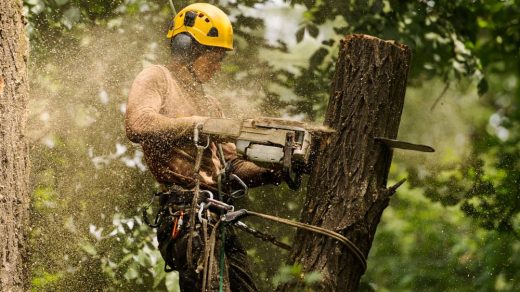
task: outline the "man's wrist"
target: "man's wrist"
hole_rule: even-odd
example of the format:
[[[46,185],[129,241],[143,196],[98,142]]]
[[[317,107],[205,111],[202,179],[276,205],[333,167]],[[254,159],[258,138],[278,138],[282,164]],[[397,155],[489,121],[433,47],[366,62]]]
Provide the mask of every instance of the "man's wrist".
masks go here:
[[[281,171],[278,170],[268,169],[262,174],[262,178],[266,185],[267,184],[272,184],[276,186],[280,185],[281,184],[283,180],[283,176]]]

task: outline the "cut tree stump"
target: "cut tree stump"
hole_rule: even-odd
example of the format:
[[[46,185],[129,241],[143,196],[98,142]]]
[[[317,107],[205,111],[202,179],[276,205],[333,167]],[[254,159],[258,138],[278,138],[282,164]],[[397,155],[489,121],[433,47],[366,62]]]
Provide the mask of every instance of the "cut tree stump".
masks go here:
[[[322,141],[316,164],[310,176],[305,202],[300,221],[339,232],[355,243],[364,254],[368,255],[381,216],[397,186],[387,188],[387,180],[392,158],[392,151],[373,138],[380,137],[396,139],[403,106],[411,55],[407,46],[391,41],[386,41],[367,35],[348,35],[342,41],[324,124],[336,131],[326,141]],[[359,262],[349,250],[333,239],[298,229],[289,262],[301,264],[304,272],[316,271],[321,274],[322,280],[316,289],[324,291],[357,291],[360,279],[365,272]],[[293,283],[278,288],[284,292],[295,288]]]

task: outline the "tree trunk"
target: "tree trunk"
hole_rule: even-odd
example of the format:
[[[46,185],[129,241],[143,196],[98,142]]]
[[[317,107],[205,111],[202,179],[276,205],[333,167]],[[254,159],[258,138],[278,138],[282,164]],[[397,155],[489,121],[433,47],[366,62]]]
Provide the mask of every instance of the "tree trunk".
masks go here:
[[[402,111],[411,56],[410,50],[406,46],[390,41],[384,41],[367,35],[351,35],[342,40],[325,121],[325,124],[336,131],[328,140],[322,143],[316,164],[310,177],[304,208],[300,221],[339,232],[354,242],[364,254],[368,255],[381,214],[388,204],[390,196],[395,192],[395,188],[386,189],[387,179],[392,157],[392,150],[373,139],[377,137],[396,138]],[[291,261],[302,265],[304,272],[316,271],[321,273],[322,279],[317,290],[328,291],[356,291],[364,271],[361,265],[349,250],[333,239],[299,230],[294,240],[295,244],[291,253]]]
[[[27,140],[25,136],[25,126],[27,118],[27,103],[28,99],[27,70],[28,43],[25,32],[25,20],[22,13],[23,4],[21,0],[0,0],[0,7],[0,247],[0,291],[20,291],[29,289],[26,236],[28,222],[29,206],[28,177],[29,173],[28,148]]]

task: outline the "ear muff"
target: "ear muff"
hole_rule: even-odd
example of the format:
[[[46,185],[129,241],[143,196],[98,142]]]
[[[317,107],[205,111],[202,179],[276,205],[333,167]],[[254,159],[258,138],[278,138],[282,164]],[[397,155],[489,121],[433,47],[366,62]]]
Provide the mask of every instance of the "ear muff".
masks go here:
[[[173,54],[184,62],[187,63],[191,63],[197,56],[196,48],[194,48],[194,42],[193,38],[189,35],[185,33],[182,33],[177,35],[171,39],[171,43],[170,45],[172,54]]]

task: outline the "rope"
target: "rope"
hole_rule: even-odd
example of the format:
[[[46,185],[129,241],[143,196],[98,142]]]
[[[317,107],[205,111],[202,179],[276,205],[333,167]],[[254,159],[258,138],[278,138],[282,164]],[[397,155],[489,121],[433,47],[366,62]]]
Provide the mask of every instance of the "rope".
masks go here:
[[[291,249],[291,246],[278,240],[273,236],[269,234],[254,229],[240,221],[238,221],[234,223],[234,227],[235,226],[241,230],[247,232],[253,236],[262,240],[263,241],[269,242],[279,247],[288,251],[292,250]]]
[[[222,168],[219,170],[217,178],[218,182],[218,197],[219,201],[224,199],[223,195],[222,186],[222,177],[226,178],[226,163],[224,154],[221,143],[218,143],[217,145],[219,157],[222,165]]]
[[[204,246],[204,261],[203,266],[204,264],[203,271],[202,290],[200,291],[206,291],[207,275],[206,273],[207,269],[208,258],[210,255],[210,251],[208,247],[207,228],[207,218],[202,221],[203,230],[203,234],[204,240],[203,238]]]
[[[218,220],[214,227],[210,237],[209,243],[210,251],[210,255],[208,261],[208,269],[204,272],[207,272],[208,277],[205,279],[210,279],[207,281],[211,282],[211,277],[213,265],[214,256],[214,250],[216,242],[216,233],[217,235],[219,229],[222,222],[221,220]],[[205,284],[204,282],[204,286],[206,286]],[[205,292],[204,290],[201,291]]]
[[[194,170],[195,184],[194,195],[192,201],[191,207],[190,226],[190,233],[188,237],[188,243],[186,256],[188,261],[188,267],[192,269],[193,245],[193,237],[195,233],[195,219],[197,212],[197,203],[199,198],[200,190],[200,179],[199,172],[202,159],[203,152],[206,147],[196,145],[197,151],[195,162]]]
[[[224,272],[225,264],[224,266],[225,254],[225,238],[226,236],[225,227],[224,225],[220,227],[221,231],[221,245],[220,258],[219,285],[219,292],[223,292],[225,290],[223,289],[224,283]]]
[[[366,258],[360,249],[352,242],[344,236],[338,233],[324,228],[290,220],[281,218],[274,216],[256,212],[245,210],[244,215],[250,215],[291,226],[327,236],[337,240],[342,243],[351,251],[362,266],[364,271],[365,271],[367,267]]]
[[[172,0],[169,0],[169,3],[173,13],[174,18],[177,14],[177,12],[174,5]]]
[[[218,199],[223,200],[224,198],[222,188],[222,177],[224,176],[225,179],[227,179],[227,175],[226,170],[227,164],[225,158],[224,152],[221,143],[218,143],[217,146],[219,156],[222,167],[219,171],[218,176]],[[219,257],[220,264],[219,265],[219,292],[224,292],[224,277],[225,243],[225,227],[221,225],[221,249]],[[213,232],[217,232],[216,228]],[[219,214],[222,215],[222,213]]]

